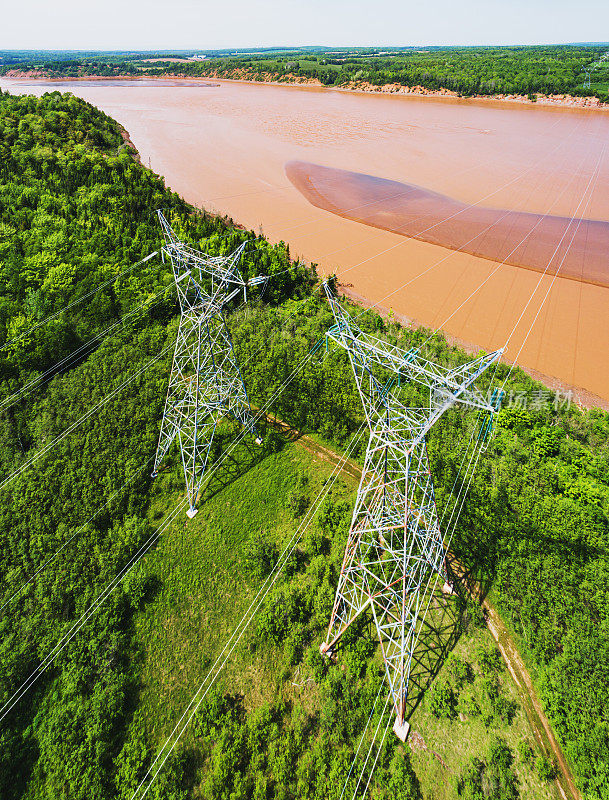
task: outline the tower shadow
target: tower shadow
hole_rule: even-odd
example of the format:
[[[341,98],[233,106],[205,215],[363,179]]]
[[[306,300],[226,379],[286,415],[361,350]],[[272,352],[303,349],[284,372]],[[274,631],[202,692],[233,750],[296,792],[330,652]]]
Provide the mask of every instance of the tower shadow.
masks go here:
[[[265,459],[269,454],[269,450],[263,445],[256,445],[253,436],[246,435],[235,448],[231,449],[232,439],[228,435],[222,437],[221,447],[215,460],[210,469],[210,476],[200,491],[198,499],[198,505],[206,502],[236,480],[244,475]],[[288,439],[279,436],[274,444],[274,451],[282,450]],[[259,425],[262,435],[265,429]],[[240,431],[235,431],[235,436],[239,435]]]
[[[419,637],[413,653],[405,715],[407,720],[411,718],[422,700],[424,695],[439,672],[448,655],[458,642],[463,628],[462,622],[465,603],[462,587],[455,585],[456,594],[445,594],[439,587],[430,593],[428,613],[419,618]]]

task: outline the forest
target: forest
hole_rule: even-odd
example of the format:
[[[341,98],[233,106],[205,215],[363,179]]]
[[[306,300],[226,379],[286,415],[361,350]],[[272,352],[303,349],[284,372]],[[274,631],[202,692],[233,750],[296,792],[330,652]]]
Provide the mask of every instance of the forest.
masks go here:
[[[281,51],[220,54],[210,51],[204,61],[187,60],[185,54],[173,54],[184,59],[182,63],[162,62],[163,54],[150,54],[161,61],[150,64],[142,54],[105,56],[101,54],[87,58],[64,60],[60,57],[25,60],[18,65],[20,70],[38,70],[51,77],[120,74],[161,75],[230,77],[287,82],[316,80],[327,86],[356,88],[366,86],[394,86],[421,87],[431,91],[448,90],[462,96],[520,95],[535,100],[538,95],[594,96],[606,103],[609,98],[609,61],[601,58],[609,51],[608,45],[556,45],[509,47],[491,47],[367,48],[352,48],[348,50],[309,48]],[[11,66],[0,67],[0,74],[10,72]],[[586,79],[590,69],[590,84]]]
[[[247,240],[242,273],[271,275],[265,294],[227,317],[252,404],[261,408],[331,325],[331,312],[318,290],[314,267],[292,262],[288,249],[188,205],[138,162],[117,123],[79,98],[54,92],[40,98],[0,95],[0,686],[2,707],[167,517],[183,491],[178,459],[153,482],[150,477],[176,332],[177,312],[170,266],[159,257],[160,236],[155,210],[161,207],[182,239],[213,254],[225,254]],[[286,537],[314,510],[316,516],[261,611],[227,678],[199,706],[188,740],[175,750],[148,796],[157,798],[338,797],[380,682],[378,647],[364,622],[347,642],[338,667],[318,655],[348,528],[355,484],[344,475],[317,510],[313,499],[330,473],[271,426],[261,424],[262,448],[243,445],[217,484],[209,487],[194,523],[179,520],[65,645],[31,688],[0,722],[0,793],[3,798],[130,798],[189,698],[179,675],[201,675],[231,631],[232,611],[245,605],[273,564]],[[510,393],[540,398],[526,407],[505,404],[481,458],[453,539],[453,552],[490,595],[515,637],[585,799],[609,799],[609,618],[605,575],[609,570],[609,414],[546,401],[543,386],[501,364],[496,375]],[[476,604],[460,596],[449,609],[454,623],[417,714],[435,731],[457,739],[461,714],[486,738],[451,774],[449,796],[472,798],[545,797],[554,766],[535,755],[504,669]],[[340,351],[320,349],[271,406],[279,418],[361,463],[365,442],[356,437],[363,418],[348,362]],[[455,409],[434,430],[428,446],[440,508],[451,508],[461,456],[460,441],[474,430],[474,419]],[[375,797],[427,797],[420,758],[390,736],[381,748],[372,785]],[[469,356],[424,329],[408,329],[350,305],[365,330],[445,364],[462,364]],[[227,428],[217,438],[213,456],[218,459],[235,433]],[[403,399],[421,400],[416,391],[404,385]]]

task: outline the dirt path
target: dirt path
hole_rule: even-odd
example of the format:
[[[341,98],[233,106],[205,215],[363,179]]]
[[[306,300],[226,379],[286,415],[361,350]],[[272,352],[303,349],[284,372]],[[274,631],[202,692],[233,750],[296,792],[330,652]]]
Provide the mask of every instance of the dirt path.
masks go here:
[[[581,795],[576,786],[567,762],[535,691],[530,674],[517,650],[514,642],[495,608],[486,599],[481,602],[486,614],[488,628],[496,641],[508,668],[518,688],[518,693],[536,737],[541,747],[558,765],[558,773],[556,782],[562,798],[573,798],[573,800],[581,800]]]
[[[556,785],[561,797],[565,800],[581,800],[581,794],[577,788],[566,760],[536,693],[530,673],[520,655],[513,639],[497,611],[483,594],[481,586],[470,578],[463,581],[468,593],[481,603],[489,630],[496,642],[517,688],[518,694],[538,743],[543,752],[558,765]],[[450,568],[455,575],[463,577],[465,571],[453,555],[449,554]]]
[[[558,767],[556,786],[562,800],[582,800],[566,760],[536,693],[531,676],[519,653],[515,643],[497,611],[487,599],[483,597],[482,602],[488,628],[496,642],[517,688],[520,700],[524,708],[541,750],[551,759],[555,761]],[[290,440],[296,442],[317,457],[337,465],[342,457],[334,451],[320,444],[311,437],[300,432],[278,418],[267,415],[267,420],[287,435]],[[343,471],[358,481],[361,476],[361,467],[349,458],[345,463]],[[468,592],[479,601],[482,594],[480,585],[470,579],[465,582]],[[462,576],[465,572],[453,556],[449,556],[453,573]]]

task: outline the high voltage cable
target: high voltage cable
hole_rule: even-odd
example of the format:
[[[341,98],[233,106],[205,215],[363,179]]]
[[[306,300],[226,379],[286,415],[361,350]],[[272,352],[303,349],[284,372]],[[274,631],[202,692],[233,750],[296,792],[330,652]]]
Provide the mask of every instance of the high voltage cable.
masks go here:
[[[571,217],[569,224],[566,229],[552,254],[544,271],[540,276],[537,284],[530,296],[511,332],[506,343],[509,343],[516,329],[523,317],[531,301],[567,234],[569,228],[573,223],[578,210],[581,205],[593,179],[594,179],[593,187],[587,200],[584,209],[585,213],[591,201],[593,192],[597,182],[600,171],[600,167],[605,153],[606,147],[604,146],[596,166],[595,171],[591,177],[579,203],[575,211]],[[548,296],[557,278],[569,252],[582,221],[582,217],[579,217],[574,231],[563,255],[559,266],[554,275],[546,293],[541,303],[516,356],[516,361],[521,352]],[[515,364],[515,360],[504,382],[504,386]]]
[[[58,550],[39,567],[36,571],[0,608],[0,612],[44,569],[53,561],[56,557],[84,528],[104,507],[106,507],[121,489],[118,489],[111,497],[108,501],[98,508],[94,515],[87,520]],[[249,356],[242,365],[249,363],[264,347],[263,346]],[[294,309],[286,318],[283,322],[284,325],[299,309]],[[244,302],[235,310],[239,311],[244,306]],[[154,459],[154,455],[146,463],[145,467]],[[124,488],[128,482],[127,482],[120,488]]]
[[[536,287],[531,294],[520,316],[514,326],[506,341],[506,348],[517,326],[543,278],[546,274],[557,251],[574,221],[576,213],[580,206],[593,178],[595,178],[595,183],[598,176],[598,171],[596,168],[589,180],[576,209],[571,216],[570,220],[560,240],[539,279]],[[446,318],[436,330],[435,333],[447,323],[490,279],[504,264],[506,259],[499,263],[477,288]],[[561,262],[561,268],[568,253],[576,232],[583,220],[579,219],[576,230],[566,251]],[[511,252],[506,258],[512,253],[532,234],[532,229]],[[560,195],[553,204],[554,205],[560,199]],[[554,280],[558,275],[558,271],[554,276]],[[545,217],[550,212],[546,212]],[[537,222],[533,229],[537,226]],[[429,341],[430,336],[426,341]]]
[[[529,231],[501,262],[498,262],[496,267],[491,272],[468,296],[460,305],[450,313],[441,324],[437,326],[427,338],[421,344],[416,347],[416,351],[419,352],[456,313],[475,295],[506,262],[507,258],[524,243],[533,232],[534,230],[549,213],[554,206],[566,191],[568,187],[564,187],[558,196],[553,202],[549,209],[546,211]],[[450,257],[452,253],[447,256],[445,256],[426,270],[408,281],[400,287],[384,297],[368,308],[361,311],[355,318],[356,319],[368,310],[373,309],[379,304],[421,276],[432,269],[440,263]],[[566,229],[565,234],[574,219],[577,208],[572,216],[569,224]],[[540,279],[545,275],[553,257],[552,256]],[[583,170],[583,165],[587,156],[587,153],[582,160],[580,170]],[[566,252],[563,258],[563,263],[566,256]],[[585,193],[588,187],[586,187]],[[508,341],[511,337],[511,333]],[[589,187],[590,180],[588,184]]]
[[[138,795],[150,775],[148,784],[139,796],[140,800],[146,795],[152,784],[192,719],[224,665],[247,629],[251,621],[261,606],[284,566],[310,523],[320,504],[327,495],[341,472],[366,423],[362,423],[342,457],[335,466],[330,478],[321,490],[278,560],[273,570],[265,581],[206,676],[165,743],[150,766],[146,774],[130,798],[132,800]],[[153,769],[189,711],[190,713],[173,743],[155,772],[151,775]],[[214,670],[217,671],[201,697],[197,699]],[[218,665],[230,644],[230,648],[219,667]],[[249,620],[243,622],[249,614]],[[236,635],[235,642],[230,643]],[[251,611],[255,603],[256,607]]]
[[[274,187],[229,195],[218,196],[209,198],[204,198],[203,203],[214,203],[220,200],[233,199],[256,194],[270,194],[279,191],[284,191],[295,188],[292,183],[288,183],[283,186]],[[480,168],[480,163],[461,170],[456,174],[463,174]],[[321,182],[325,184],[329,184],[342,183],[341,179],[335,179]],[[486,159],[487,164],[494,160],[493,157]],[[550,128],[554,127],[559,123],[555,122]]]
[[[126,481],[100,506],[95,511],[51,556],[17,589],[0,608],[0,612],[15,599],[48,565],[54,561],[57,557],[74,539],[80,533],[85,529],[87,525],[101,513],[115,498],[119,493],[133,482],[146,468],[150,464],[154,457],[153,455],[130,479]]]
[[[444,256],[397,288],[393,290],[375,303],[363,309],[360,313],[355,316],[356,319],[367,311],[375,309],[378,305],[420,278],[462,250],[466,246],[487,233],[513,211],[507,209],[502,215],[464,243]],[[497,271],[507,260],[526,240],[531,235],[535,229],[548,215],[552,209],[567,190],[570,184],[574,179],[573,175],[570,181],[562,190],[552,203],[550,207],[540,218],[531,229],[497,266],[493,271],[472,293],[443,323],[434,330],[434,334],[481,288]],[[400,241],[386,250],[379,252],[365,260],[354,265],[345,270],[341,271],[337,278],[339,282],[346,273],[368,261],[396,248],[405,245],[410,237],[405,237],[404,241]],[[473,204],[469,205],[457,213],[461,213],[486,199],[492,195],[505,188],[510,183],[506,183],[490,194]],[[364,243],[370,239],[367,239],[341,249],[324,254],[318,257],[320,260],[350,247]],[[430,230],[434,227],[443,224],[456,215],[454,214],[441,220],[426,230]],[[533,167],[530,167],[511,181],[518,180]],[[274,277],[289,271],[293,268],[289,268],[278,273],[275,273],[268,277]],[[562,140],[554,149],[558,149],[565,143]],[[362,206],[356,206],[347,210],[354,210]],[[419,231],[415,236],[419,235],[426,231]],[[416,349],[420,349],[426,342],[425,342]],[[581,163],[583,168],[584,157]],[[398,231],[392,231],[394,234]]]
[[[175,283],[162,289],[150,298],[146,298],[139,306],[127,313],[121,318],[93,337],[50,367],[42,374],[34,378],[28,383],[0,402],[0,411],[12,405],[31,391],[42,386],[63,368],[71,366],[70,362],[77,359],[81,355],[93,344],[104,339],[115,329],[124,324],[128,318],[147,306],[146,311],[156,305],[157,298],[166,292],[175,290]]]
[[[393,290],[375,303],[363,310],[358,316],[364,313],[368,310],[372,310],[392,296],[450,258],[468,244],[487,232],[503,218],[502,216],[463,245],[444,256],[422,272],[407,281],[399,287]],[[547,217],[552,209],[565,193],[571,183],[576,179],[573,174],[567,185],[563,188],[547,210],[529,231],[498,265],[478,288],[478,289],[494,275],[500,267],[504,265],[507,260],[526,240],[545,217]],[[370,260],[391,250],[403,245],[405,242],[399,242],[386,250],[378,253],[366,260]],[[340,278],[350,270],[367,262],[363,261],[340,273]],[[456,309],[441,325],[437,327],[435,333],[456,313]],[[580,173],[582,169],[588,154],[586,153],[581,162]],[[472,293],[460,307],[471,298],[475,292]]]
[[[475,206],[502,190],[513,183],[519,180],[539,163],[535,163],[521,172],[516,176],[503,184],[488,194],[473,203],[467,205],[459,211],[449,215],[428,228],[418,232],[415,236],[419,235],[438,226],[438,225],[443,224],[455,216],[462,213],[466,210]],[[332,251],[316,257],[316,260],[320,260],[343,250],[366,243],[375,237],[372,236],[356,242],[338,250]],[[286,232],[300,227],[304,227],[310,225],[318,224],[318,220],[310,220],[309,222],[301,223],[287,227],[280,228],[278,231],[272,233],[273,237]],[[345,213],[353,211],[372,205],[378,204],[381,200],[375,200],[359,204],[346,209]],[[511,212],[506,211],[506,213],[466,243],[467,244],[473,241],[488,230],[493,227]],[[577,128],[562,140],[548,153],[548,157],[561,147],[575,134]],[[352,266],[340,273],[340,278],[349,271],[364,263],[368,260],[375,258],[387,251],[381,251],[368,259]],[[409,189],[406,189],[383,200],[394,199],[409,194]],[[280,272],[274,273],[268,277],[274,277],[290,271],[294,268],[291,267]],[[400,242],[390,248],[389,251],[404,244],[407,242]],[[326,181],[323,183],[333,183],[336,181]],[[580,123],[579,127],[584,123]],[[463,244],[461,247],[467,246]],[[327,223],[320,223],[323,225]],[[396,233],[396,231],[391,232]]]
[[[307,222],[280,228],[272,233],[273,238],[287,231],[310,225],[317,224],[318,220],[311,220]],[[496,189],[494,193],[498,192],[515,181],[518,180],[535,166],[537,162],[520,172],[517,176]],[[549,157],[553,152],[561,147],[567,141],[571,138],[583,123],[581,121],[578,126],[552,149],[547,155]],[[356,205],[344,211],[349,212],[381,202],[380,200],[375,200]],[[409,194],[409,189],[383,199],[393,199]],[[480,169],[480,163],[457,173],[462,174],[476,169]],[[321,181],[322,184],[327,184],[342,183],[342,179]],[[231,196],[223,198],[210,198],[205,202],[213,202],[218,199],[230,199]],[[274,188],[259,191],[262,193],[278,191],[275,187]],[[361,244],[369,240],[373,237],[369,237],[356,243]],[[290,184],[280,188],[284,189],[295,188]],[[550,128],[556,127],[559,124],[557,120]],[[472,205],[482,202],[485,198],[483,198]],[[486,161],[492,162],[494,158],[490,158]],[[234,195],[236,197],[241,195]]]
[[[452,213],[430,226],[417,232],[414,236],[405,237],[405,241],[401,241],[363,260],[340,272],[340,278],[351,270],[368,262],[387,252],[402,246],[407,243],[407,241],[429,231],[485,201],[510,185],[520,180],[538,164],[537,161],[529,167],[525,169],[514,177],[483,197],[473,203],[467,204],[457,212]],[[353,246],[363,244],[375,237],[368,237],[355,243],[315,258],[322,259],[333,254],[349,248]],[[573,131],[561,141],[549,152],[548,156],[552,154],[559,149],[574,135],[575,131]],[[347,209],[342,213],[347,213],[370,204],[364,204],[361,206],[357,206]],[[492,227],[498,223],[503,217],[501,217],[488,227]],[[313,223],[304,223],[305,226]],[[288,228],[281,231],[291,230]],[[397,231],[389,231],[395,233]],[[404,192],[403,195],[409,192]],[[396,197],[400,196],[399,193]]]
[[[402,246],[412,239],[436,227],[445,223],[454,217],[475,206],[502,190],[513,183],[519,180],[536,165],[535,163],[521,172],[513,178],[474,203],[468,204],[462,209],[447,216],[427,228],[417,232],[414,236],[406,236],[404,240],[397,243],[388,248],[373,255],[363,261],[359,262],[340,272],[339,280],[348,272],[365,263],[389,251]],[[402,289],[407,285],[425,274],[458,252],[494,227],[512,212],[507,210],[501,216],[465,243],[431,266],[411,279],[404,285],[380,300],[368,308],[373,308],[389,296]],[[350,248],[364,244],[376,237],[371,236],[333,251],[327,252],[319,256],[314,257],[316,261],[320,261],[330,256]],[[282,228],[277,232],[273,233],[274,238],[281,233],[300,227],[316,224],[316,219],[286,228]],[[380,200],[375,200],[369,202],[350,207],[342,213],[348,213],[370,205],[374,205],[380,202]],[[572,131],[565,139],[560,141],[550,152],[550,155],[562,147],[566,141],[574,135],[575,131]],[[409,190],[406,190],[383,200],[393,199],[409,194]],[[389,232],[399,235],[401,230],[410,222],[395,230]],[[276,274],[276,275],[290,271],[288,269]]]
[[[61,309],[37,323],[27,330],[1,345],[0,350],[19,340],[66,311],[78,305],[99,291],[117,280],[134,269],[157,255],[159,251],[154,251],[143,259],[132,265],[117,275],[98,285],[92,290],[83,296],[71,302]]]
[[[474,445],[461,487],[455,499],[447,527],[447,535],[445,538],[447,552],[450,547],[452,540],[461,511],[469,490],[483,447],[483,443],[478,440]],[[604,149],[599,159],[597,166],[589,180],[587,185],[566,229],[549,261],[547,266],[539,280],[538,286],[546,273],[555,255],[567,234],[583,201],[593,180],[595,185],[597,180]],[[525,342],[541,310],[543,303],[547,297],[558,274],[576,234],[578,228],[581,223],[581,219],[579,219],[576,227],[563,258],[543,301],[538,310],[525,339]],[[364,798],[367,793],[379,756],[383,746],[390,722],[389,720],[378,749],[377,754],[364,790]],[[355,798],[360,783],[370,756],[379,726],[377,724],[377,730],[374,736],[361,772],[360,777],[354,791],[353,798]],[[421,616],[421,620],[425,618],[433,595],[436,590],[437,584],[439,579],[439,575],[435,575],[434,586],[429,594],[425,611]],[[524,314],[534,295],[537,288],[535,288],[529,299],[508,339],[510,339],[518,323]],[[469,442],[465,449],[460,470],[465,460],[471,441],[476,429],[474,424]],[[432,576],[430,575],[425,588],[425,593],[427,594],[431,582]],[[343,795],[352,769],[353,763],[343,789]],[[417,638],[419,638],[423,621],[419,627],[419,633]],[[586,202],[586,208],[590,201],[591,195]],[[503,386],[508,381],[506,376]],[[453,487],[453,489],[458,477],[458,472]],[[389,698],[388,698],[385,705],[385,710],[387,705]],[[496,364],[494,374],[496,373],[497,366]],[[444,517],[446,513],[446,507],[443,516]],[[519,352],[522,350],[523,344]],[[357,756],[357,752],[354,761]]]
[[[462,507],[466,495],[472,480],[474,471],[475,471],[475,467],[480,456],[482,449],[482,444],[479,442],[479,446],[475,446],[472,452],[472,456],[470,458],[470,462],[466,471],[466,477],[473,460],[474,460],[474,455],[476,456],[474,466],[470,474],[469,481],[468,479],[467,484],[465,482],[463,483],[460,491],[457,496],[455,504],[452,511],[451,518],[449,521],[449,531],[456,511],[458,509],[457,513],[457,517],[454,524],[456,525],[457,520],[460,515],[460,511]],[[163,761],[153,776],[148,786],[145,790],[143,795],[140,796],[143,797],[146,793],[152,782],[165,762],[167,758],[174,748],[182,734],[185,727],[185,725],[180,732],[178,737],[171,747],[169,751],[163,760]],[[388,725],[386,728],[374,762],[370,776],[366,785],[364,793],[366,793],[370,783],[380,752],[383,746],[386,735],[388,729]],[[146,779],[150,772],[154,767],[154,765],[158,759],[159,755],[157,757],[151,766],[147,774],[133,796],[134,797],[136,796]],[[186,726],[189,722],[195,712],[202,699],[201,699],[193,711],[186,723]],[[363,768],[362,774],[368,761],[371,751],[370,750]],[[357,791],[357,789],[361,780],[361,775],[357,785],[354,794],[354,798]],[[454,530],[454,526],[452,532],[451,530],[451,534],[448,540],[450,542],[452,539],[452,533]],[[232,650],[236,644],[235,643],[229,652],[229,656]],[[464,454],[464,460],[467,453],[467,447]],[[438,577],[436,575],[436,579],[435,583],[437,584]],[[387,699],[385,706],[386,709],[388,701]],[[242,634],[241,633],[237,641],[240,639]],[[427,589],[429,585],[429,580],[428,582]],[[465,488],[466,484],[468,488]],[[461,500],[461,502],[458,501]],[[429,606],[429,600],[428,603]],[[377,728],[378,731],[378,725]]]
[[[126,386],[142,374],[172,348],[172,344],[165,348],[145,365],[134,373],[116,388],[111,392],[104,396],[100,401],[66,429],[40,450],[38,451],[17,469],[12,472],[0,485],[0,490],[9,484],[12,480],[20,475],[41,457],[67,436],[100,408],[119,393]]]
[[[356,797],[357,791],[361,782],[365,769],[370,757],[376,737],[391,696],[389,693],[388,695],[376,728],[365,760],[359,777],[352,796],[352,800]]]
[[[175,518],[184,506],[186,501],[182,500],[170,514],[168,518],[144,544],[96,599],[83,615],[79,619],[67,634],[62,637],[52,650],[32,672],[28,677],[3,705],[0,709],[0,720],[1,722],[25,694],[34,684],[47,668],[64,649],[83,626],[132,568],[148,551],[157,540],[162,532]]]
[[[167,759],[169,755],[173,750],[186,727],[192,718],[198,707],[203,698],[200,698],[192,712],[190,716],[180,731],[177,738],[173,743],[156,771],[141,796],[142,797],[146,794],[151,785],[155,778]],[[201,686],[195,697],[187,709],[182,716],[176,727],[170,736],[168,741],[154,761],[148,771],[146,775],[136,790],[132,797],[135,797],[137,795],[149,776],[160,756],[166,748],[168,743],[169,743],[174,735],[176,730],[184,716],[188,711],[191,707],[194,701],[202,688],[209,677],[210,672]],[[458,518],[464,499],[465,495],[467,492],[467,490],[463,491],[465,486],[465,482],[464,482],[459,493],[451,515],[451,519],[449,522],[449,528],[455,513],[455,509],[459,508],[459,512],[457,514]],[[387,732],[388,726],[387,726],[380,746],[375,759],[371,773],[365,788],[365,792],[367,792],[368,787],[381,750],[384,743],[385,737]],[[479,447],[474,447],[470,460],[470,464],[468,466],[468,470],[466,470],[466,476],[475,454],[477,453],[475,461],[476,464],[481,453],[482,447],[481,443]],[[226,661],[232,651],[243,634],[245,627],[229,651],[229,652],[220,668],[221,669],[223,665]],[[467,483],[467,488],[469,488],[469,484],[471,483],[471,479],[473,475],[473,469],[469,480]],[[460,495],[463,494],[463,501],[459,504]],[[464,454],[464,460],[466,456],[468,447],[467,447]],[[364,765],[364,770],[368,760],[369,756],[368,756]],[[203,697],[206,695],[211,685],[207,689]],[[359,781],[356,787],[356,792],[359,785]],[[452,534],[450,538],[452,540]],[[437,582],[437,576],[436,578],[436,584]],[[388,700],[385,706],[386,707]],[[474,467],[475,470],[475,463]],[[456,526],[456,519],[455,524]],[[378,731],[378,725],[377,728]]]
[[[367,782],[362,797],[365,797],[366,795],[376,767],[377,762],[383,747],[384,743],[391,721],[391,715],[390,715],[380,744],[378,748],[376,756]]]
[[[0,721],[6,716],[52,662],[122,580],[125,576],[156,542],[169,523],[174,520],[187,503],[187,498],[184,498],[170,514],[167,520],[155,531],[104,590],[97,597],[91,606],[84,612],[71,629],[56,645],[53,649],[33,671],[0,709]],[[290,375],[274,393],[254,419],[256,421],[263,416],[266,410],[277,397],[311,358],[316,348],[312,348]],[[207,482],[246,434],[248,430],[244,429],[214,466],[208,477]]]
[[[508,210],[500,217],[466,242],[450,252],[385,296],[372,305],[364,309],[358,316],[374,308],[419,279],[452,257],[457,253],[462,252],[464,248],[486,233],[512,212]],[[438,331],[497,271],[500,267],[505,265],[508,259],[529,237],[543,220],[548,216],[550,212],[567,190],[568,186],[575,179],[573,175],[569,182],[555,199],[548,210],[543,214],[533,226],[501,261],[497,262],[497,266],[467,299],[456,309],[450,315],[434,332]],[[341,271],[341,277],[345,273]],[[397,246],[404,244],[400,242]],[[349,269],[355,268],[358,264]]]
[[[340,796],[338,800],[342,800],[350,777],[358,756],[369,725],[375,710],[381,692],[385,683],[385,673],[383,672],[380,683],[374,703],[374,704],[370,712],[365,726],[362,732],[357,749],[355,753]]]

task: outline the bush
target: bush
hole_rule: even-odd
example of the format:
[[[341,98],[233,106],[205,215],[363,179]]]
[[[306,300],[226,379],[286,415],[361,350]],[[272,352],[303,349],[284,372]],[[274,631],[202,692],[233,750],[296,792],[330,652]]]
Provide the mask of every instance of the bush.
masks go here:
[[[535,763],[535,770],[539,778],[543,781],[548,782],[555,779],[557,773],[555,764],[544,755],[537,756]]]
[[[460,698],[459,705],[462,712],[470,717],[477,717],[481,712],[477,700],[472,692],[468,692]]]
[[[462,613],[460,622],[461,626],[461,630],[465,633],[470,633],[485,626],[486,622],[483,609],[477,601],[469,599]]]
[[[294,491],[289,494],[288,499],[288,506],[292,512],[295,518],[302,516],[306,511],[310,505],[310,501],[307,495],[299,491]]]
[[[453,683],[453,684],[458,691],[464,684],[472,681],[473,677],[473,673],[470,664],[453,653],[451,653],[446,660],[445,668]]]
[[[480,646],[476,649],[475,653],[481,672],[484,677],[489,677],[496,675],[504,669],[503,660],[500,652],[497,647],[493,646],[488,647]]]
[[[271,571],[277,562],[279,556],[279,552],[276,544],[269,539],[265,532],[262,532],[259,537],[249,541],[246,551],[245,558],[247,569],[255,578],[260,579],[266,577]]]
[[[529,767],[533,764],[534,754],[533,750],[528,739],[522,739],[518,744],[518,754],[521,762]]]
[[[429,692],[428,697],[429,707],[432,714],[437,718],[453,718],[456,713],[456,699],[452,688],[448,682],[444,680],[437,679],[432,686]]]

